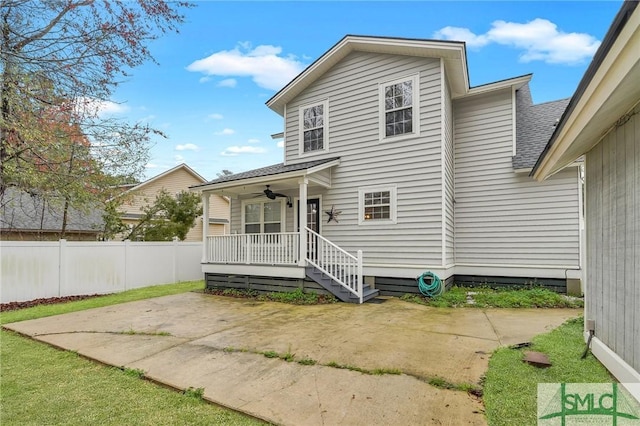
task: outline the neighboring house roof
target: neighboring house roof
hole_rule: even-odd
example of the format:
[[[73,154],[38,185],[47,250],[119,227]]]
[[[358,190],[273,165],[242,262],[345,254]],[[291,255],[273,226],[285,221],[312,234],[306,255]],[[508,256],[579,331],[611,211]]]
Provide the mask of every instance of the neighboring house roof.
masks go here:
[[[53,204],[45,201],[42,197],[14,189],[9,188],[5,192],[0,208],[0,228],[4,231],[61,232],[63,219],[63,207],[62,202]],[[66,232],[99,233],[103,228],[103,210],[98,208],[91,208],[86,211],[70,208],[67,214],[67,223]]]
[[[516,154],[512,160],[513,168],[517,170],[526,169],[531,169],[535,164],[553,132],[559,120],[566,108],[569,102],[569,98],[533,105],[529,87],[526,84],[516,91]]]
[[[637,1],[625,1],[609,29],[578,86],[555,130],[530,174],[538,180],[545,179],[593,148],[617,120],[629,113],[637,104],[640,98],[640,31],[640,9]]]
[[[206,179],[196,172],[186,164],[183,163],[170,169],[145,181],[135,185],[128,184],[120,186],[127,189],[121,195],[131,192],[138,191],[144,187],[180,169],[183,169],[195,177],[202,182],[206,182]]]
[[[334,162],[339,161],[339,157],[334,157],[332,158],[310,161],[289,165],[285,165],[284,163],[280,163],[248,171],[225,176],[219,178],[206,183],[207,184],[193,186],[190,188],[194,188],[248,179],[279,175],[293,172],[306,171],[315,167],[325,165]]]

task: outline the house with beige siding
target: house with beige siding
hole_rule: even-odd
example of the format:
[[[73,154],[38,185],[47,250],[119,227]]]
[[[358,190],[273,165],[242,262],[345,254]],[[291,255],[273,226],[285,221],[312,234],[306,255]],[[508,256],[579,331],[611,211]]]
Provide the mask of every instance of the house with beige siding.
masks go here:
[[[555,131],[531,174],[543,184],[553,181],[565,166],[581,156],[585,158],[586,258],[585,307],[585,338],[591,345],[592,352],[640,402],[640,113],[640,9],[637,2],[625,1],[579,85]]]
[[[334,293],[343,300],[361,302],[378,294],[396,295],[419,292],[415,277],[429,271],[446,283],[544,284],[562,290],[567,280],[580,278],[580,176],[575,163],[541,184],[528,175],[563,111],[568,100],[533,105],[528,86],[531,74],[474,87],[469,84],[465,44],[460,42],[347,35],[269,100],[266,105],[283,118],[284,159],[282,163],[228,176],[195,186],[208,206],[208,197],[225,196],[231,200],[230,236],[204,235],[202,266],[208,287],[238,287],[269,291],[297,287]]]
[[[124,192],[118,196],[124,199],[119,209],[123,223],[133,227],[143,215],[142,208],[154,203],[156,197],[160,191],[164,190],[171,194],[177,194],[183,191],[188,191],[191,186],[203,184],[208,181],[184,163],[177,166],[138,184],[123,186]],[[206,230],[206,235],[224,235],[229,233],[229,199],[222,195],[209,196],[207,214],[197,219],[194,227],[188,232],[185,241],[202,241],[202,236]],[[204,222],[203,217],[207,218],[207,225],[203,226]]]

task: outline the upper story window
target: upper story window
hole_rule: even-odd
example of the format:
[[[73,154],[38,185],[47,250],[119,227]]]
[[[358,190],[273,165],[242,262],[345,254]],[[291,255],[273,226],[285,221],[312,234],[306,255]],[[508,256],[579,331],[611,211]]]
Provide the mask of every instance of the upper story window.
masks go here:
[[[243,204],[243,225],[244,233],[277,233],[282,232],[284,215],[283,210],[283,203],[280,201],[248,201]]]
[[[396,223],[396,213],[397,209],[396,202],[396,187],[392,185],[388,186],[372,187],[359,189],[359,224],[383,224]]]
[[[299,122],[300,134],[300,154],[310,153],[314,152],[327,150],[328,146],[327,134],[328,114],[328,103],[326,100],[319,103],[300,107],[299,114],[300,118]]]
[[[418,119],[419,115],[418,106],[418,94],[419,80],[417,75],[384,83],[380,85],[380,109],[381,113],[380,122],[380,135],[381,139],[386,139],[415,136],[419,134],[419,126]]]

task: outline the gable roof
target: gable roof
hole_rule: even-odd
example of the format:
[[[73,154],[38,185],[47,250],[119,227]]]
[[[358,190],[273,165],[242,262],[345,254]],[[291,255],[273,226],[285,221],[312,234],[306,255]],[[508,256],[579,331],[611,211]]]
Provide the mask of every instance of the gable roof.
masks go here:
[[[20,231],[61,232],[63,218],[63,208],[62,204],[46,202],[42,197],[12,188],[8,188],[5,192],[0,211],[0,228],[5,231],[11,230]],[[99,233],[103,228],[103,210],[99,208],[90,208],[86,211],[70,208],[67,214],[67,232]]]
[[[454,98],[466,94],[469,88],[465,42],[422,39],[381,37],[354,35],[347,35],[304,70],[282,89],[266,102],[267,107],[284,116],[284,108],[286,104],[351,52],[358,51],[437,58],[443,59],[452,92]]]
[[[196,185],[189,188],[200,188],[206,186],[238,181],[242,180],[287,174],[309,170],[319,166],[329,166],[333,163],[339,161],[340,157],[334,157],[332,158],[310,161],[294,164],[288,164],[280,163],[264,167],[230,175],[224,176],[201,185]]]
[[[569,102],[569,98],[533,105],[529,85],[525,85],[516,91],[516,154],[512,160],[514,170],[530,169],[534,166],[567,106]]]
[[[134,185],[129,184],[120,186],[123,188],[128,188],[121,195],[131,192],[140,190],[142,188],[156,181],[181,169],[183,169],[195,177],[202,182],[206,182],[206,179],[200,175],[191,168],[186,164],[182,163],[155,176],[145,181],[138,184]]]
[[[593,148],[611,129],[616,120],[631,112],[640,100],[640,23],[640,9],[637,1],[624,1],[579,84],[555,130],[536,163],[530,175],[539,180],[545,179]]]

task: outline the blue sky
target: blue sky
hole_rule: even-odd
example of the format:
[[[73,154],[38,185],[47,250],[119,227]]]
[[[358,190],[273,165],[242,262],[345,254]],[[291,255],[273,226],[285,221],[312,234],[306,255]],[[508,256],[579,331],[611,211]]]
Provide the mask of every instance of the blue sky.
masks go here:
[[[420,1],[400,2],[364,1],[354,2],[196,1],[179,33],[164,35],[149,46],[158,64],[149,63],[131,70],[131,76],[119,86],[112,99],[115,104],[105,104],[103,113],[148,123],[166,134],[168,139],[155,138],[146,175],[147,179],[183,162],[209,180],[223,169],[239,172],[280,162],[283,158],[283,149],[269,135],[282,131],[283,120],[264,103],[291,79],[347,34],[436,39],[466,40],[470,83],[475,86],[533,72],[531,87],[534,102],[539,103],[571,96],[619,8],[622,1],[568,1],[436,2]]]

